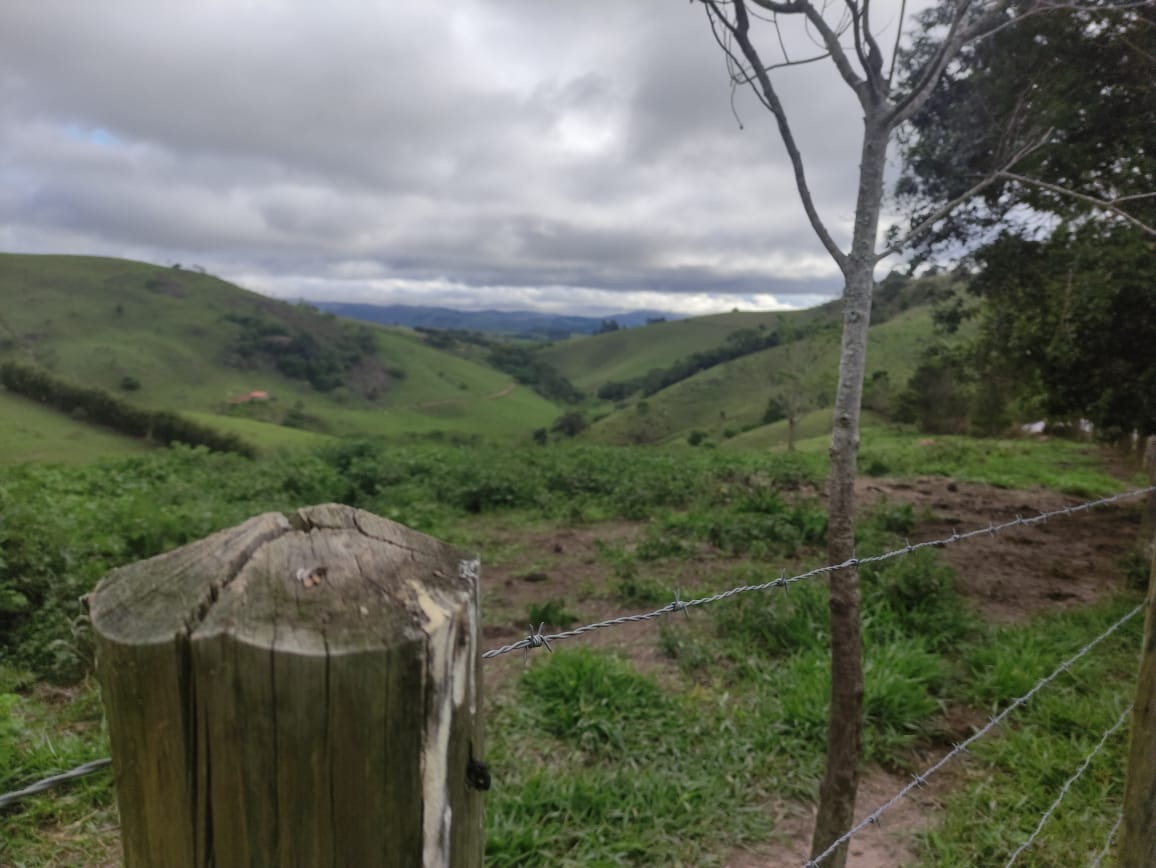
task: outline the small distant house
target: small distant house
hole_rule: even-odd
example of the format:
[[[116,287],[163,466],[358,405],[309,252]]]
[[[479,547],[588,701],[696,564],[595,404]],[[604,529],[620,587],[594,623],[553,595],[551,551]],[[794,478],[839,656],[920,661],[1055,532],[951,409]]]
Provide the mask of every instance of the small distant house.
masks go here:
[[[268,391],[256,390],[258,391],[252,391],[243,395],[236,396],[229,399],[230,403],[246,403],[268,401],[270,398]]]

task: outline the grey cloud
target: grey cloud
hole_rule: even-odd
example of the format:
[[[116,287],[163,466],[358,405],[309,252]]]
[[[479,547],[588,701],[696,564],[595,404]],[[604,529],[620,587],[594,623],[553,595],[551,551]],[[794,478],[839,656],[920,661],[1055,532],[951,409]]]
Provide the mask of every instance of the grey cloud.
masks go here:
[[[488,288],[580,287],[618,292],[817,295],[838,293],[839,283],[805,220],[774,123],[748,94],[734,98],[745,129],[735,122],[722,58],[696,5],[609,2],[546,4],[524,0],[464,0],[453,5],[269,2],[106,0],[98,5],[40,0],[0,5],[0,239],[12,249],[76,248],[168,260],[198,257],[204,265],[298,285],[352,263],[378,263],[390,279]],[[835,73],[807,67],[785,78],[784,96],[808,156],[811,188],[838,236],[854,202],[858,112]],[[809,50],[804,34],[794,34],[787,45],[796,54]]]

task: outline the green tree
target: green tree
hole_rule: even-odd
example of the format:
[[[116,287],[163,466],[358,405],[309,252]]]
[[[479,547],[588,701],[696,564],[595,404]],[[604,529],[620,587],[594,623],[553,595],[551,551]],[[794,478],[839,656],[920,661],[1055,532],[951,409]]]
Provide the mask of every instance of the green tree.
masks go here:
[[[1028,16],[1015,27],[1003,28],[965,48],[930,98],[900,131],[904,169],[896,191],[914,226],[939,217],[921,239],[922,251],[990,238],[993,227],[1004,226],[1027,206],[1035,216],[1046,213],[1062,221],[1093,218],[1153,229],[1156,206],[1156,148],[1152,148],[1152,114],[1156,99],[1156,27],[1146,9],[1106,2]],[[910,77],[918,73],[937,49],[939,29],[958,6],[958,0],[943,0],[920,17],[920,33],[900,62]],[[1031,229],[1038,232],[1040,220],[1033,218]],[[943,206],[963,198],[947,212]]]
[[[901,251],[932,231],[956,207],[1013,171],[1041,142],[1033,137],[985,176],[968,178],[969,187],[950,199],[940,196],[918,216],[909,230],[880,245],[878,235],[888,149],[894,134],[923,110],[945,82],[949,85],[969,54],[983,51],[982,44],[1019,25],[1066,7],[1044,0],[947,0],[927,14],[900,74],[896,75],[897,48],[907,22],[891,20],[895,43],[885,40],[879,26],[884,18],[869,0],[846,0],[841,4],[804,0],[703,0],[711,31],[726,59],[733,88],[749,88],[773,117],[793,170],[800,201],[809,223],[844,277],[843,335],[830,457],[828,555],[835,564],[853,560],[856,465],[875,269],[880,261]],[[847,843],[834,844],[852,824],[862,741],[863,683],[858,567],[853,564],[830,575],[832,689],[828,733],[828,753],[812,843],[812,858],[824,857],[826,868],[844,868]],[[832,233],[811,193],[805,162],[782,99],[784,88],[799,86],[785,69],[828,59],[856,99],[862,123],[858,180],[850,242]],[[817,55],[789,56],[781,30],[796,21],[818,47]],[[1029,94],[1032,83],[1018,77],[1009,85]],[[1101,199],[1100,191],[1094,183],[1085,198]],[[944,102],[942,112],[968,111]]]
[[[1156,434],[1156,243],[1135,227],[1117,225],[1105,227],[1090,223],[1075,229],[1063,228],[1048,239],[1036,242],[1008,233],[978,253],[983,269],[974,282],[974,290],[986,299],[980,325],[979,348],[991,373],[1013,378],[1027,399],[1035,402],[1044,415],[1057,420],[1089,419],[1104,437],[1129,433]]]

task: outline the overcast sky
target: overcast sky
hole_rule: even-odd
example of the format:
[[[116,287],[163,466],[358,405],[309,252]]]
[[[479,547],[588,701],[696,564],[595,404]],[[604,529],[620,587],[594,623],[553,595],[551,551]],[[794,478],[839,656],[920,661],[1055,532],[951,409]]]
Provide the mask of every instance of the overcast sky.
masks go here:
[[[441,3],[376,0],[1,0],[0,5],[0,251],[87,253],[199,266],[251,289],[282,297],[594,313],[646,308],[686,313],[809,306],[842,292],[837,270],[813,235],[799,204],[788,160],[769,116],[749,95],[738,94],[733,115],[725,67],[700,5],[681,0],[457,0]],[[818,205],[837,240],[850,237],[861,125],[855,100],[826,62],[789,69],[780,79]],[[816,51],[802,30],[785,32],[787,49],[800,58]],[[894,24],[899,3],[873,6],[875,22]]]

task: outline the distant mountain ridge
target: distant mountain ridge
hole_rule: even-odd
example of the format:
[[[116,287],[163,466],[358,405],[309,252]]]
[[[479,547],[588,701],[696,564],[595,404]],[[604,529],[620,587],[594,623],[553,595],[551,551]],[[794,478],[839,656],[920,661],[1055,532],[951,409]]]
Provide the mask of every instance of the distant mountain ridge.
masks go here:
[[[553,340],[563,339],[573,334],[595,334],[601,330],[605,321],[612,320],[624,329],[642,326],[654,321],[682,319],[682,315],[667,312],[640,310],[599,317],[539,313],[534,311],[502,311],[496,310],[468,311],[430,306],[378,305],[358,303],[307,301],[312,307],[343,317],[387,325],[396,325],[414,328],[457,329],[516,336],[537,337]]]

